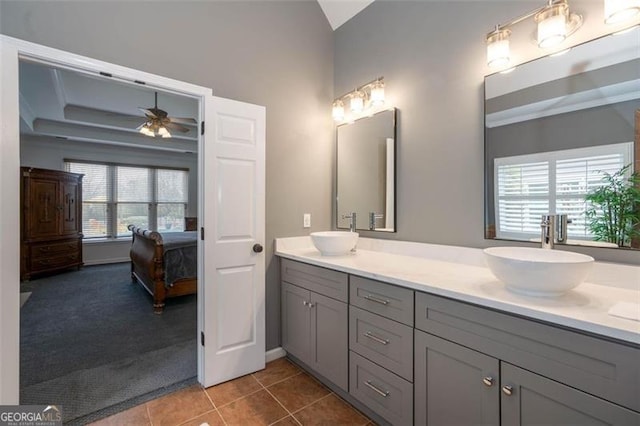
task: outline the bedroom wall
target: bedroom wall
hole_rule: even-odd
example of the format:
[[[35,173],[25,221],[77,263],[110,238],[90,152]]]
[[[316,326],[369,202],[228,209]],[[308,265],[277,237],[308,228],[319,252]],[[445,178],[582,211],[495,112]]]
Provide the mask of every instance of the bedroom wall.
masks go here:
[[[21,159],[21,166],[34,167],[56,170],[64,170],[64,159],[95,161],[100,161],[134,165],[139,164],[158,166],[175,167],[189,169],[189,178],[187,216],[197,216],[197,155],[160,151],[153,151],[120,146],[116,149],[111,146],[67,140],[63,141],[55,138],[23,135],[21,139],[20,155]],[[83,241],[83,258],[85,265],[90,265],[129,261],[130,238],[110,241]]]
[[[398,108],[397,211],[397,234],[362,232],[365,236],[441,244],[480,247],[518,243],[484,240],[484,76],[493,72],[486,66],[486,48],[484,37],[495,26],[543,5],[543,1],[457,1],[425,0],[421,1],[376,1],[335,31],[334,93],[344,93],[379,76],[385,76],[387,103]],[[610,33],[612,29],[603,23],[603,1],[571,0],[571,8],[584,16],[584,26],[566,41],[567,47]],[[513,29],[511,47],[513,63],[522,63],[544,55],[531,39],[536,27],[529,21]],[[585,252],[600,260],[639,264],[638,251],[582,248],[572,245],[571,250]]]
[[[212,88],[215,95],[267,106],[266,171],[266,261],[267,265],[266,304],[267,350],[280,346],[280,294],[278,263],[273,256],[273,238],[302,235],[317,230],[328,230],[331,226],[331,206],[333,166],[333,132],[330,111],[333,89],[333,33],[317,1],[171,1],[91,1],[4,1],[0,2],[0,33],[125,66]],[[303,213],[312,213],[312,229],[302,229]]]

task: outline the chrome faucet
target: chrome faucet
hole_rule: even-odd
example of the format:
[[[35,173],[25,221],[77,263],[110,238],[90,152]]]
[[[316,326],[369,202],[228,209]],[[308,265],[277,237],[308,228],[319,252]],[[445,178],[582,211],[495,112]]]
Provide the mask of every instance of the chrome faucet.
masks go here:
[[[556,225],[556,215],[542,215],[541,226],[541,248],[546,249],[553,249],[555,241]]]
[[[563,244],[567,242],[567,225],[572,222],[565,213],[558,215],[543,215],[541,222],[541,248],[546,249],[553,249],[555,244]]]
[[[384,214],[377,214],[374,212],[370,212],[369,215],[369,230],[375,230],[376,228],[376,220],[384,218]]]
[[[350,227],[349,225],[350,232],[356,232],[356,212],[352,212],[351,214],[342,216],[343,219],[350,219]]]
[[[567,242],[567,230],[568,224],[572,223],[572,219],[568,219],[568,214],[561,214],[557,215],[556,224],[556,242],[563,244]]]

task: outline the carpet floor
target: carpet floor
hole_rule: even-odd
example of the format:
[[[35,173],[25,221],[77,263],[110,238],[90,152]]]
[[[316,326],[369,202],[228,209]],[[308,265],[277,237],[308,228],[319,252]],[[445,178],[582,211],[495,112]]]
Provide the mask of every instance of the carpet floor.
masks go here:
[[[128,263],[110,265],[90,266],[82,269],[36,280],[29,282],[30,297],[21,309],[20,404],[62,404],[65,423],[73,422],[99,412],[111,413],[109,408],[121,405],[126,408],[128,401],[139,403],[147,395],[158,396],[158,390],[175,390],[177,385],[192,382],[197,373],[197,307],[195,295],[169,299],[162,315],[154,315],[150,296],[140,285],[131,283]]]

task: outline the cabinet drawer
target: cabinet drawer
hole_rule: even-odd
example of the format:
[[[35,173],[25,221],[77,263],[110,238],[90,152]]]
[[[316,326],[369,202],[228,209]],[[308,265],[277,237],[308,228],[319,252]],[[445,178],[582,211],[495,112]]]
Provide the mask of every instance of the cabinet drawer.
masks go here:
[[[350,303],[361,308],[405,324],[413,327],[414,315],[414,292],[411,290],[352,275],[350,278]]]
[[[549,378],[640,412],[640,348],[616,343],[557,327],[432,295],[416,293],[416,328],[458,343]]]
[[[350,349],[400,376],[409,381],[413,382],[413,329],[407,326],[350,305],[349,316],[349,345]]]
[[[373,411],[394,425],[411,425],[413,421],[413,385],[401,378],[353,352],[350,352],[350,394],[360,401]]]
[[[79,248],[79,240],[71,240],[73,241],[68,241],[53,243],[36,243],[31,245],[31,255],[34,259],[47,258],[58,255],[65,254],[69,254],[76,253]]]
[[[77,250],[74,252],[67,253],[63,255],[37,258],[30,259],[30,270],[33,272],[44,271],[52,269],[75,266],[80,262],[80,256]]]
[[[348,301],[348,278],[347,274],[287,259],[281,258],[281,279],[287,282],[344,302]]]

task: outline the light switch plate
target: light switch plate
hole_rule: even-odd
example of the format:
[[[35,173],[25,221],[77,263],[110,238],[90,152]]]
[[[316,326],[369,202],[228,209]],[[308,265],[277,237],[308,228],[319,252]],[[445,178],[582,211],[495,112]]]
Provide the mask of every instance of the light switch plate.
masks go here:
[[[310,228],[311,226],[311,214],[307,213],[306,212],[303,216],[303,227],[306,228]]]

